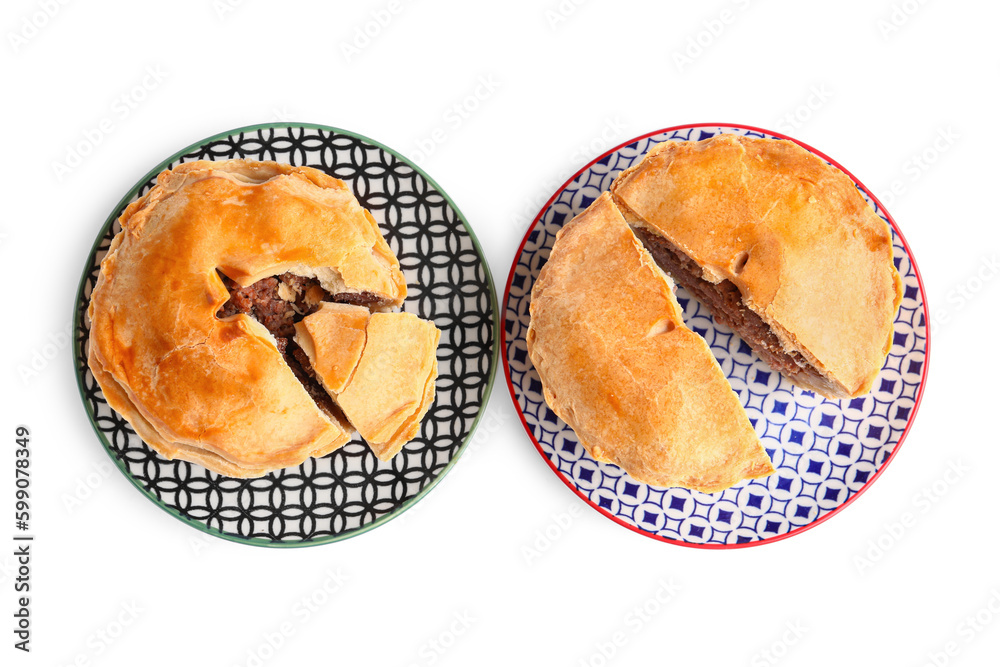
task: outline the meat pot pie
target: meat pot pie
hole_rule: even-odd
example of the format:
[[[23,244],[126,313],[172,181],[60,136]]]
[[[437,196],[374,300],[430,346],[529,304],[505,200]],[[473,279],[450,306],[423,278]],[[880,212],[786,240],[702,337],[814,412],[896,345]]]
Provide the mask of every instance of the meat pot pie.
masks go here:
[[[620,466],[634,478],[655,486],[681,486],[711,493],[774,470],[705,342],[684,326],[666,271],[707,307],[715,319],[735,330],[769,365],[800,386],[830,398],[854,397],[870,391],[892,343],[893,324],[901,299],[901,281],[893,263],[891,234],[885,222],[868,206],[849,177],[792,142],[724,135],[698,142],[667,141],[652,148],[639,164],[621,173],[603,196],[562,229],[533,289],[526,344],[549,406],[571,427],[593,458]]]
[[[125,210],[92,294],[88,312],[91,323],[89,365],[109,404],[129,421],[143,440],[167,458],[180,458],[232,477],[254,477],[329,453],[348,442],[353,432],[352,419],[336,402],[346,392],[372,413],[404,411],[397,430],[371,445],[386,459],[419,432],[419,423],[433,397],[438,332],[432,323],[401,313],[390,313],[406,297],[406,284],[397,261],[370,213],[362,208],[345,184],[315,169],[268,162],[233,160],[224,162],[191,162],[160,174],[155,187]],[[404,351],[416,359],[408,366],[378,365],[381,376],[367,377],[363,390],[351,383],[366,359],[363,351],[374,317],[380,318],[378,337],[391,337],[395,328],[404,340],[417,320],[427,335]],[[309,317],[332,311],[354,313],[343,347],[320,346],[315,339],[334,337],[323,317],[317,317],[309,342],[304,344]],[[420,372],[406,387],[394,375]]]

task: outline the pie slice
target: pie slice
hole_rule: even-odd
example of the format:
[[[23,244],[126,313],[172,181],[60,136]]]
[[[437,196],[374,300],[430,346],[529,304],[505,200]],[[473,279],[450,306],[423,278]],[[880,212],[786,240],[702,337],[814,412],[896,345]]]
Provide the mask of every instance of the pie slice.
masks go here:
[[[340,360],[347,356],[343,350],[356,346],[359,319],[351,321],[354,314],[342,310],[334,311],[327,309],[305,317],[300,330],[300,337],[312,340],[303,344],[303,349],[312,351],[312,362],[324,385],[333,392],[335,387],[343,387],[335,396],[336,403],[380,459],[389,461],[419,430],[420,421],[433,401],[437,372],[436,349],[441,333],[433,324],[410,313],[374,313],[366,321],[365,339],[354,366],[339,361],[331,364],[330,359]]]
[[[572,427],[581,443],[596,460],[616,464],[638,481],[661,487],[681,486],[712,494],[745,480],[770,475],[774,470],[741,405],[704,340],[685,326],[670,281],[637,239],[606,192],[559,232],[555,245],[532,290],[527,348],[542,381],[545,399],[559,417]]]
[[[876,215],[846,174],[790,141],[752,138],[725,134],[699,142],[664,142],[652,148],[640,163],[619,175],[610,188],[615,202],[659,265],[705,305],[717,320],[732,328],[772,367],[798,385],[830,398],[855,397],[869,392],[891,347],[893,324],[902,296],[901,282],[893,262],[892,240],[887,224]]]

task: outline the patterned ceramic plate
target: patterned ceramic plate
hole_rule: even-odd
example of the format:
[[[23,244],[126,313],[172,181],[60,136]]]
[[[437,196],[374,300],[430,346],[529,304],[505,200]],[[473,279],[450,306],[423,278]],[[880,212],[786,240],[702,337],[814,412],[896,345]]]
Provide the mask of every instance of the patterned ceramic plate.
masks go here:
[[[911,425],[920,400],[927,369],[927,315],[921,279],[906,242],[887,212],[865,187],[854,179],[860,192],[892,229],[895,261],[903,282],[904,293],[887,361],[870,394],[853,400],[827,400],[795,387],[763,363],[731,330],[718,324],[683,287],[676,292],[687,325],[706,339],[746,410],[778,473],[712,495],[680,488],[660,489],[635,481],[614,465],[598,463],[585,452],[572,430],[545,405],[538,375],[527,355],[524,337],[529,323],[530,291],[560,228],[606,190],[617,174],[634,164],[655,144],[669,139],[700,140],[722,133],[788,139],[781,135],[755,128],[724,125],[696,125],[671,128],[645,135],[613,149],[583,168],[548,201],[526,234],[510,272],[505,297],[505,325],[501,335],[509,388],[531,440],[559,478],[595,509],[623,526],[657,539],[690,546],[722,548],[755,545],[788,537],[828,519],[860,495],[885,469]],[[827,162],[839,166],[823,154],[797,142]]]
[[[86,262],[76,302],[74,359],[83,401],[100,441],[127,478],[146,496],[173,515],[203,531],[234,541],[267,546],[306,546],[335,541],[367,531],[402,513],[428,492],[455,463],[473,434],[490,392],[496,366],[496,298],[489,268],[471,228],[448,196],[424,172],[393,150],[353,133],[319,125],[278,123],[236,129],[193,144],[154,168],[126,194],[105,223]],[[116,221],[126,205],[150,190],[159,171],[196,159],[223,160],[235,157],[313,166],[348,183],[361,203],[374,214],[407,279],[409,292],[403,308],[433,321],[442,332],[438,353],[439,369],[436,400],[423,421],[421,434],[388,463],[381,463],[359,437],[331,455],[251,480],[228,479],[189,462],[166,460],[143,443],[120,415],[109,408],[86,365],[89,325],[85,310],[103,258],[114,235],[121,229]]]

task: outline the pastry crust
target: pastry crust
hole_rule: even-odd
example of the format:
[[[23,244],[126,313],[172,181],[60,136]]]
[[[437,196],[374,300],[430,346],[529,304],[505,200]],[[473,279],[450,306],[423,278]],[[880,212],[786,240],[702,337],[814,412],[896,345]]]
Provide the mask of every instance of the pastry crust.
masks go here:
[[[708,282],[730,281],[740,289],[744,304],[769,325],[787,353],[798,353],[819,372],[820,379],[801,373],[791,380],[828,398],[854,397],[869,392],[892,344],[893,322],[902,297],[901,282],[893,262],[892,239],[887,225],[867,204],[849,177],[791,141],[724,135],[698,142],[667,141],[652,148],[640,163],[619,175],[611,186],[614,199],[630,224],[659,234],[697,263]]]
[[[401,304],[407,287],[397,262],[371,215],[360,206],[345,184],[314,169],[273,163],[236,160],[225,162],[191,162],[159,175],[156,186],[121,215],[122,232],[116,236],[103,263],[90,303],[90,365],[110,404],[131,422],[144,440],[167,457],[188,459],[231,476],[256,476],[327,453],[349,441],[349,425],[318,408],[283,359],[270,332],[244,313],[220,320],[216,314],[229,295],[216,270],[245,287],[266,276],[289,272],[317,278],[327,291],[375,294],[386,309]]]
[[[243,478],[257,478],[269,472],[269,467],[247,467],[238,465],[214,453],[195,447],[166,441],[136,409],[124,389],[108,374],[93,357],[92,348],[87,360],[101,388],[106,400],[111,408],[126,418],[136,433],[142,440],[167,459],[182,459],[201,465],[213,471],[230,477]],[[317,449],[302,458],[302,460],[288,465],[296,465],[309,457],[322,457],[347,443],[350,439],[349,426],[346,422],[338,420],[338,424],[342,427],[340,433],[335,433],[332,439],[318,445]]]
[[[547,404],[574,430],[581,443],[595,459],[620,466],[636,480],[660,487],[680,486],[710,493],[723,490],[743,480],[769,475],[775,470],[705,340],[684,326],[682,312],[673,294],[673,285],[636,238],[606,192],[559,232],[550,256],[533,287],[527,343],[529,355],[540,376]]]
[[[337,401],[349,421],[359,432],[380,459],[388,460],[397,453],[404,443],[416,435],[421,419],[433,401],[435,380],[437,373],[436,349],[441,333],[432,323],[408,313],[375,313],[368,321],[366,343],[358,365],[347,387],[337,397]]]

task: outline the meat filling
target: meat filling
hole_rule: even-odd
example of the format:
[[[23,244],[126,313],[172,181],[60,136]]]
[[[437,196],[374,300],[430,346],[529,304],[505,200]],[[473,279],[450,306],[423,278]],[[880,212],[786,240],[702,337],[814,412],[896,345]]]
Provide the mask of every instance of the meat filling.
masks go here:
[[[635,228],[635,233],[662,269],[668,273],[706,307],[717,321],[731,328],[771,367],[789,377],[805,375],[823,382],[823,376],[799,353],[785,351],[770,326],[744,304],[740,290],[728,279],[716,284],[704,279],[700,267],[689,257],[664,238],[645,229]]]
[[[369,292],[331,294],[322,288],[317,280],[288,273],[262,279],[246,287],[242,287],[219,271],[220,276],[231,297],[217,312],[217,317],[226,318],[239,313],[247,314],[257,320],[273,335],[286,363],[317,405],[329,415],[339,415],[339,410],[316,377],[307,354],[293,340],[295,333],[294,324],[319,309],[321,303],[326,301],[359,305],[371,308],[386,305],[386,300]]]

